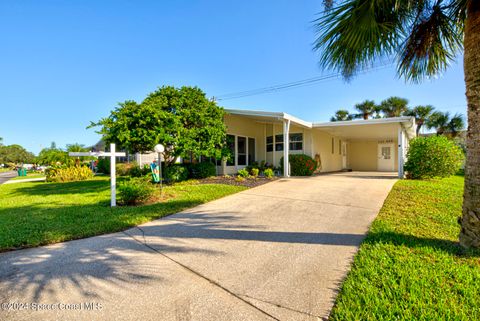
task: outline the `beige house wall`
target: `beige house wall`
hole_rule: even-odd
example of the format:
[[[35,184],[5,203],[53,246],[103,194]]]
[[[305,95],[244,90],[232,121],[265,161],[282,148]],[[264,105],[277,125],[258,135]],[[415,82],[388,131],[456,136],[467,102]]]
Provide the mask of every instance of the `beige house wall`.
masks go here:
[[[350,169],[357,171],[377,171],[378,153],[378,141],[355,141],[350,140],[347,144],[347,164]],[[398,156],[397,145],[393,139],[393,145],[392,156],[394,160],[394,170],[397,171],[398,169]]]
[[[340,146],[342,139],[338,137],[334,136],[322,131],[313,129],[313,148],[314,156],[319,153],[321,164],[321,172],[330,172],[342,170],[342,161],[341,148]],[[333,141],[333,154],[332,151],[332,139]]]

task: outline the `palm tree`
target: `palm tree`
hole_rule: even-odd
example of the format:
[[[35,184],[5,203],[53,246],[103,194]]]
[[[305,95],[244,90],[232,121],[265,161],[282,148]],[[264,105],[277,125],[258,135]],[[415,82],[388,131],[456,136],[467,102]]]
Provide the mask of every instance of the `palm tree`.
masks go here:
[[[382,118],[383,116],[383,111],[381,106],[379,105],[375,105],[374,109],[374,113],[373,118],[378,119]]]
[[[437,112],[433,112],[430,116],[428,121],[426,124],[428,129],[435,128],[437,136],[442,135],[448,130],[448,126],[450,121],[450,116],[449,112],[445,112],[445,113],[438,111]]]
[[[334,122],[335,121],[345,121],[352,120],[353,116],[346,110],[345,109],[341,109],[336,111],[334,116],[332,117],[331,117],[330,121]]]
[[[376,105],[374,101],[372,100],[366,100],[363,102],[355,105],[355,109],[357,109],[360,113],[356,115],[355,114],[355,118],[362,118],[366,120],[367,119],[371,116],[372,116],[375,111]]]
[[[429,121],[429,117],[430,117],[434,109],[434,107],[430,105],[426,105],[424,106],[421,105],[417,106],[412,109],[408,109],[404,114],[406,116],[411,116],[415,117],[417,127],[416,128],[416,132],[417,136],[418,136],[423,125]]]
[[[380,105],[383,112],[386,117],[399,117],[408,110],[408,100],[400,97],[393,96],[389,98],[382,101]]]
[[[462,55],[462,47],[468,111],[467,151],[465,170],[465,182],[463,212],[461,223],[460,243],[466,247],[480,247],[480,170],[480,61],[478,57],[480,50],[480,0],[425,0],[421,1],[405,0],[345,0],[333,9],[333,0],[324,0],[328,10],[315,21],[318,34],[314,48],[321,51],[320,62],[321,66],[338,70],[348,79],[361,70],[370,66],[381,57],[396,57],[398,75],[416,83],[427,77],[432,77],[444,71],[457,55]]]
[[[447,127],[449,132],[452,137],[453,138],[457,137],[460,131],[464,130],[465,126],[464,118],[463,115],[456,113],[450,120]]]

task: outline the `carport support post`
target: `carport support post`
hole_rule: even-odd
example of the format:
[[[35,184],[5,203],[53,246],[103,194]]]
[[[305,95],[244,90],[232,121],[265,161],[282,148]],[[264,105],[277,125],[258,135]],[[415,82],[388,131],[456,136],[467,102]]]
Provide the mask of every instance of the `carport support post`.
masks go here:
[[[284,164],[283,163],[284,172],[284,177],[288,177],[290,176],[289,157],[288,158],[289,152],[289,138],[290,120],[284,120],[283,123],[283,135],[284,155],[284,160],[283,158]]]
[[[404,168],[403,170],[404,162],[404,145],[403,130],[401,126],[400,126],[398,130],[398,176],[399,178],[403,178],[404,176]]]

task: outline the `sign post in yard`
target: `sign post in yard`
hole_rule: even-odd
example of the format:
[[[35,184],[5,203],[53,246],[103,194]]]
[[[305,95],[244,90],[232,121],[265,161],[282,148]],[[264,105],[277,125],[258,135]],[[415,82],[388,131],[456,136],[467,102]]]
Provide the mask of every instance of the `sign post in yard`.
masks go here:
[[[87,156],[106,157],[110,156],[110,172],[111,180],[110,178],[111,188],[111,207],[116,207],[116,157],[122,157],[126,156],[125,152],[115,152],[115,144],[110,144],[110,152],[69,152],[69,156]]]

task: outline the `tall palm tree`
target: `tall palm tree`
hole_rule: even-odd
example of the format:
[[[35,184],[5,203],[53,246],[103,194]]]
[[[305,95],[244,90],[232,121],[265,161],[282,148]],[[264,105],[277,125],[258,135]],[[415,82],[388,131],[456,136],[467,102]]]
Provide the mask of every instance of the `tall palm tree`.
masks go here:
[[[426,105],[424,106],[421,105],[417,106],[412,109],[408,109],[404,114],[406,116],[411,116],[415,117],[416,125],[417,125],[416,130],[416,132],[417,136],[418,136],[423,125],[429,121],[429,118],[434,110],[434,107],[430,105]]]
[[[334,116],[330,118],[330,121],[345,121],[352,120],[353,116],[348,111],[344,109],[341,109],[336,111]]]
[[[392,96],[382,101],[380,105],[383,112],[386,117],[399,117],[408,110],[408,100],[400,97]]]
[[[315,22],[318,33],[314,49],[321,50],[320,63],[324,68],[332,68],[341,71],[345,78],[350,78],[357,72],[370,66],[379,58],[397,56],[397,71],[400,76],[417,83],[426,77],[432,77],[444,71],[455,57],[463,52],[464,69],[469,123],[466,142],[467,148],[463,212],[461,223],[460,243],[466,247],[480,247],[480,170],[480,61],[479,57],[480,47],[480,1],[476,0],[345,0],[333,8],[334,0],[325,0],[328,10]]]
[[[376,103],[372,100],[366,100],[361,103],[355,105],[355,109],[357,109],[360,113],[355,116],[355,118],[362,118],[366,120],[367,119],[371,116],[372,116],[375,111]]]

